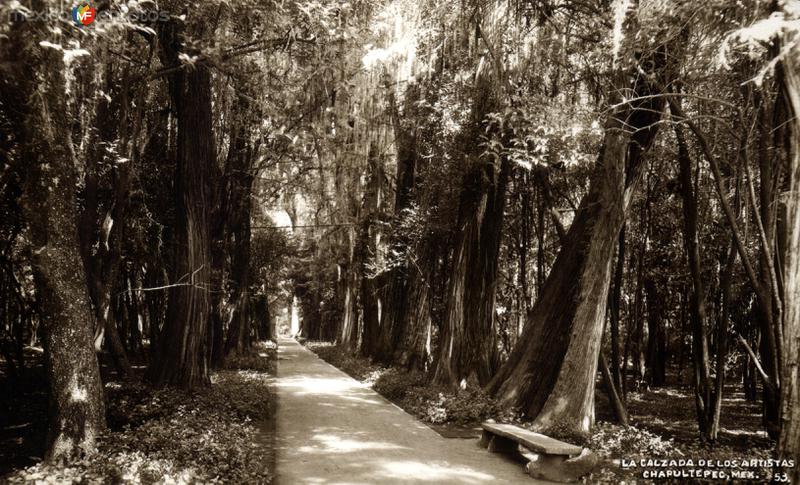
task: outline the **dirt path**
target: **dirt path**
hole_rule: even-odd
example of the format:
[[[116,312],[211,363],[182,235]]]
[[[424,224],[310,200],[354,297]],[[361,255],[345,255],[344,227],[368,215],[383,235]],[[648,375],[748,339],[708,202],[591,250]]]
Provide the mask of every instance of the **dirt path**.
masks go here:
[[[455,483],[459,484],[512,483],[532,484],[537,483],[525,474],[522,466],[478,447],[475,440],[445,439],[373,391],[322,360],[292,339],[280,339],[276,390],[278,399],[277,422],[277,480],[280,485],[315,484]]]

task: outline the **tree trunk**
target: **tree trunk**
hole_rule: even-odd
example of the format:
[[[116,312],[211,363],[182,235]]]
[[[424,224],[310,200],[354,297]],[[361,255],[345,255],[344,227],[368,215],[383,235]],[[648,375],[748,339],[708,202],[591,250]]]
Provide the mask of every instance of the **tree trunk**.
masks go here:
[[[231,260],[229,284],[232,288],[230,299],[233,305],[231,322],[225,348],[225,355],[245,352],[251,343],[250,278],[251,238],[251,197],[254,178],[253,173],[254,149],[250,141],[251,124],[246,122],[233,128],[224,179],[226,183],[224,190],[221,216],[224,227],[224,247]],[[253,108],[248,101],[240,97],[235,103],[237,115],[246,117]]]
[[[654,387],[660,387],[665,384],[666,376],[666,339],[664,323],[663,321],[664,311],[661,294],[656,283],[652,278],[648,277],[644,283],[647,300],[647,318],[648,328],[647,355],[647,368],[649,375],[649,383]]]
[[[614,274],[613,288],[610,299],[610,321],[611,367],[610,369],[617,392],[622,393],[623,387],[623,380],[620,365],[619,331],[620,321],[621,299],[624,271],[624,265],[626,248],[626,227],[624,223],[619,236],[618,245],[618,249]]]
[[[167,384],[189,389],[209,384],[207,340],[210,308],[209,292],[211,263],[210,258],[210,201],[212,194],[210,178],[215,157],[211,107],[211,74],[206,66],[198,65],[191,69],[180,69],[171,76],[172,101],[178,117],[175,187],[176,210],[173,272],[168,296],[167,319],[161,337],[160,351],[151,371],[153,381],[160,385]],[[178,66],[178,37],[176,24],[170,23],[163,27],[162,44],[167,66]]]
[[[633,324],[633,330],[629,329],[628,342],[631,356],[634,378],[634,389],[639,390],[644,381],[645,364],[644,359],[644,282],[644,270],[647,244],[649,235],[648,223],[643,208],[640,227],[644,229],[639,245],[638,250],[635,255],[636,259],[636,282],[631,323]],[[628,352],[626,350],[626,362]]]
[[[601,350],[599,364],[608,398],[617,423],[626,427],[629,425],[629,420],[627,410],[624,403],[621,398],[617,387],[614,382],[607,362],[604,355]]]
[[[369,263],[375,258],[377,254],[381,236],[380,224],[381,208],[384,198],[383,189],[385,177],[383,157],[379,152],[378,144],[373,143],[370,147],[368,159],[369,170],[366,190],[363,201],[362,208],[363,212],[359,238],[361,254],[358,270],[360,282],[359,299],[363,331],[361,345],[362,353],[369,355],[374,355],[384,361],[391,360],[393,347],[383,349],[379,348],[382,330],[381,323],[383,307],[383,300],[379,282],[383,279],[383,275],[373,275],[374,271],[370,270]]]
[[[358,292],[359,286],[358,263],[355,255],[357,242],[350,243],[351,248],[350,262],[340,265],[342,274],[340,284],[343,289],[343,307],[340,330],[338,337],[338,343],[346,349],[350,351],[357,349],[359,335],[361,334],[360,323],[358,308]],[[351,234],[350,239],[355,239],[355,236]],[[350,229],[349,232],[354,232],[354,229]]]
[[[783,364],[781,370],[782,393],[781,398],[782,424],[778,440],[777,451],[781,458],[794,460],[795,466],[786,470],[792,483],[800,482],[800,391],[800,147],[800,123],[798,119],[800,112],[800,67],[796,60],[797,50],[796,48],[786,56],[787,64],[783,70],[783,91],[792,121],[789,125],[790,148],[789,159],[789,190],[786,197],[787,232],[786,236],[787,246],[784,271],[784,291]]]
[[[38,21],[25,20],[11,27],[8,44],[2,47],[2,63],[14,67],[4,73],[8,85],[3,89],[16,97],[7,104],[5,92],[1,97],[5,108],[12,108],[22,116],[11,118],[21,151],[20,161],[28,165],[21,206],[30,231],[32,269],[43,330],[43,342],[49,387],[49,427],[45,460],[54,461],[94,452],[95,439],[105,426],[103,391],[92,339],[94,322],[79,246],[75,189],[77,185],[76,161],[69,130],[68,109],[66,105],[65,74],[62,52],[37,44],[45,26]],[[42,2],[34,2],[33,9],[44,14],[49,10]],[[30,88],[38,84],[36,92]]]
[[[400,348],[412,329],[407,328],[410,299],[414,298],[409,292],[415,269],[408,259],[412,254],[408,247],[412,243],[406,234],[400,233],[392,243],[392,253],[404,254],[406,259],[400,264],[394,264],[386,276],[388,287],[383,293],[385,303],[380,322],[380,334],[374,338],[365,335],[366,354],[385,361],[397,360],[403,352]],[[395,195],[393,216],[395,227],[400,225],[412,203],[412,193],[416,180],[415,174],[417,167],[416,127],[409,127],[404,124],[404,119],[409,119],[414,111],[414,105],[419,97],[419,88],[415,85],[408,85],[404,96],[405,106],[405,116],[401,118],[393,88],[387,85],[389,106],[392,116],[392,123],[397,150]]]
[[[591,429],[594,419],[594,386],[606,308],[614,249],[629,208],[631,197],[638,187],[644,162],[643,157],[655,137],[663,106],[663,97],[646,97],[623,105],[608,119],[602,148],[591,181],[589,191],[579,207],[561,250],[538,299],[528,316],[528,323],[519,343],[488,388],[503,404],[521,407],[526,414],[535,418],[535,427],[544,430],[552,430],[561,435],[586,435]],[[673,62],[680,56],[659,47],[648,61],[639,64],[655,70],[653,75],[660,76],[668,58]],[[641,75],[633,83],[632,96],[636,98],[659,93]]]
[[[406,310],[402,320],[402,331],[395,354],[395,362],[408,369],[425,371],[430,357],[430,344],[432,325],[432,292],[433,268],[436,260],[433,251],[433,245],[429,238],[425,238],[418,245],[414,252],[416,260],[409,268]]]
[[[226,180],[228,173],[222,174],[218,168],[214,165],[215,178],[223,179],[213,187],[213,204],[211,212],[211,247],[210,251],[211,265],[211,286],[214,290],[210,295],[210,315],[209,330],[210,364],[211,368],[221,368],[224,362],[225,354],[224,312],[226,308],[223,304],[223,292],[226,269],[226,239],[225,234],[227,213],[224,206],[225,192],[228,187]],[[232,130],[231,139],[226,167],[230,162],[237,143],[236,130]]]
[[[259,341],[265,341],[274,339],[272,318],[270,312],[268,299],[266,295],[258,295],[254,297],[253,314],[256,321],[257,337]]]
[[[695,404],[699,429],[702,436],[708,439],[711,426],[709,420],[711,405],[711,392],[709,352],[706,329],[706,313],[704,284],[702,278],[702,262],[700,252],[698,229],[698,213],[697,200],[692,178],[692,163],[681,125],[675,125],[675,132],[678,143],[679,178],[680,182],[684,217],[683,223],[684,245],[687,256],[692,283],[692,289],[690,297],[691,312],[692,344],[694,371]]]
[[[464,134],[468,149],[465,155],[468,165],[461,194],[452,268],[448,285],[445,316],[441,330],[439,352],[435,366],[434,380],[450,387],[463,386],[469,379],[484,386],[494,373],[495,341],[495,325],[494,316],[499,254],[505,208],[505,200],[511,162],[504,156],[498,156],[493,160],[481,154],[482,148],[478,145],[479,135],[485,131],[485,115],[493,110],[496,102],[491,81],[487,75],[479,75],[474,90],[473,108],[470,123],[471,129]]]
[[[710,417],[708,439],[713,442],[717,440],[719,429],[726,373],[725,367],[728,351],[729,318],[730,314],[732,279],[737,254],[734,241],[731,241],[725,262],[721,270],[720,283],[722,293],[721,312],[716,334],[717,355],[716,355],[714,388],[709,411]]]

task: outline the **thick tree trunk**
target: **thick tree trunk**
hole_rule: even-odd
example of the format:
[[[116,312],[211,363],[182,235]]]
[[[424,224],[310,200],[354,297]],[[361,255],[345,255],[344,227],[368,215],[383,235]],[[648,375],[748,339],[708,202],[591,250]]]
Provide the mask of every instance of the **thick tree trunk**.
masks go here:
[[[232,289],[230,297],[233,307],[228,336],[225,346],[225,356],[235,353],[243,353],[249,348],[252,322],[250,304],[251,214],[251,198],[253,182],[253,164],[255,156],[250,140],[250,125],[246,123],[236,126],[231,134],[231,143],[225,170],[224,200],[221,211],[222,222],[225,228],[224,234],[226,253],[230,254],[231,262],[229,283]],[[241,116],[247,116],[252,107],[245,99],[239,99],[235,105]]]
[[[380,212],[384,197],[383,190],[383,184],[385,177],[383,159],[377,144],[371,144],[368,160],[369,169],[367,185],[362,208],[363,212],[359,238],[361,254],[358,270],[360,280],[359,297],[359,304],[363,330],[361,345],[361,352],[366,355],[374,355],[383,361],[390,361],[392,354],[392,347],[384,349],[379,349],[382,331],[381,324],[384,300],[379,283],[383,279],[381,275],[373,275],[368,266],[371,258],[376,258],[381,237]]]
[[[408,369],[427,370],[430,356],[430,344],[432,325],[432,290],[433,268],[435,264],[432,241],[426,238],[419,243],[415,252],[416,262],[408,267],[407,301],[401,325],[403,330],[400,336],[394,359],[398,364]]]
[[[594,387],[605,315],[614,249],[629,208],[631,196],[638,188],[644,155],[654,139],[663,108],[663,98],[649,97],[625,105],[611,116],[606,126],[605,137],[587,195],[581,203],[559,254],[536,303],[529,314],[527,326],[517,346],[488,388],[503,404],[521,407],[526,414],[535,418],[535,427],[553,431],[561,435],[586,435],[592,427],[594,419]],[[679,56],[659,48],[648,62],[639,64],[654,69],[654,75],[660,76],[668,58],[674,62]],[[642,76],[638,76],[632,87],[633,98],[659,93]]]
[[[257,335],[258,341],[267,341],[275,338],[273,331],[273,323],[269,308],[269,303],[266,295],[258,295],[254,297],[253,308],[253,316],[256,322]]]
[[[778,455],[782,458],[794,460],[795,467],[787,470],[791,483],[800,482],[800,401],[800,120],[800,65],[796,60],[797,48],[787,55],[788,62],[784,70],[783,88],[787,104],[792,115],[789,131],[790,142],[789,165],[789,189],[786,199],[787,230],[786,239],[787,244],[784,271],[784,282],[783,363],[781,370],[782,393],[781,398],[782,424],[777,446]]]
[[[21,205],[30,231],[32,269],[43,330],[45,365],[49,386],[49,427],[45,460],[54,461],[94,452],[95,439],[105,426],[103,391],[92,339],[94,323],[79,246],[75,189],[77,185],[76,162],[68,127],[65,82],[66,67],[61,52],[38,44],[41,30],[46,27],[39,22],[26,20],[12,27],[8,42],[0,51],[2,63],[14,67],[4,74],[6,85],[2,91],[14,94],[15,99],[2,99],[5,108],[13,109],[21,115],[12,119],[27,173]],[[42,1],[33,10],[45,13],[48,8]],[[38,84],[36,92],[28,88]]]
[[[357,242],[352,242],[350,261],[346,264],[340,264],[342,275],[340,285],[343,289],[342,294],[343,306],[340,329],[337,342],[350,352],[358,348],[358,340],[361,333],[358,305],[359,274],[357,269],[358,265],[355,253],[357,250]],[[351,240],[356,238],[351,236]]]
[[[499,170],[490,165],[488,171],[500,170],[498,174],[489,174],[499,179],[496,188],[488,190],[478,202],[477,214],[470,216],[456,245],[456,251],[450,279],[446,314],[441,336],[439,357],[436,365],[435,378],[438,382],[454,387],[470,377],[476,383],[485,384],[493,374],[494,344],[495,333],[494,312],[498,257],[504,207],[505,187],[509,168],[508,161],[502,161]]]
[[[211,75],[207,66],[199,65],[191,69],[179,70],[171,76],[172,101],[178,117],[176,174],[175,179],[176,213],[174,237],[175,254],[167,310],[167,319],[162,333],[159,354],[151,370],[152,379],[159,385],[169,384],[188,389],[209,384],[207,338],[210,309],[209,289],[211,268],[210,251],[210,226],[211,174],[215,156],[211,106]],[[178,39],[175,23],[163,26],[162,43],[168,66],[177,65]]]
[[[231,318],[229,326],[229,330],[225,345],[225,356],[245,354],[251,343],[251,320],[250,297],[248,290],[244,289],[237,292],[236,299],[232,301],[233,308],[231,312]]]
[[[408,337],[411,330],[407,326],[409,322],[410,300],[414,298],[410,293],[410,287],[415,269],[408,259],[412,254],[408,247],[411,243],[406,234],[401,233],[391,242],[393,253],[405,254],[406,260],[393,266],[386,277],[389,286],[382,292],[384,304],[380,323],[380,334],[374,339],[365,337],[365,354],[387,361],[396,361],[403,352],[401,348]],[[405,116],[401,116],[392,86],[386,86],[389,91],[388,99],[397,151],[396,170],[396,181],[393,218],[395,226],[401,225],[407,210],[411,207],[413,189],[416,182],[417,154],[416,126],[406,126],[404,120],[410,119],[414,109],[414,105],[419,98],[419,88],[415,85],[408,85],[404,96]]]
[[[469,380],[484,385],[494,373],[495,347],[495,323],[494,316],[499,254],[505,208],[506,193],[511,163],[505,156],[499,156],[493,159],[480,153],[484,150],[479,146],[480,134],[485,132],[485,116],[494,109],[496,101],[491,79],[486,74],[479,74],[475,84],[470,129],[463,134],[467,149],[464,155],[468,165],[461,194],[453,260],[446,298],[446,309],[441,331],[438,354],[434,372],[435,381],[451,387],[463,385]]]

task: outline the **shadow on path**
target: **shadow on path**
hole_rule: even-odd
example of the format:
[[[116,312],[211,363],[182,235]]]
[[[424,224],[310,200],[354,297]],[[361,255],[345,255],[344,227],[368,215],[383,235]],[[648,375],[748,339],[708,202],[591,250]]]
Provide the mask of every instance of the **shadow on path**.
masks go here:
[[[292,339],[280,338],[278,370],[275,385],[278,405],[276,423],[277,483],[281,485],[306,484],[337,484],[446,483],[461,484],[514,483],[533,484],[537,482],[528,477],[521,465],[501,456],[491,454],[478,446],[476,441],[444,438],[367,387],[322,360]]]

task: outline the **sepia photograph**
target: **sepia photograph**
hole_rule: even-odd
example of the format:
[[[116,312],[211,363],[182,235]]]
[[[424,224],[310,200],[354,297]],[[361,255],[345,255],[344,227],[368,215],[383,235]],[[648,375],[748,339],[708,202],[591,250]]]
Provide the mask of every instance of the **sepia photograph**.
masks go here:
[[[465,484],[800,484],[800,0],[0,0],[0,484],[235,484],[318,485]]]

